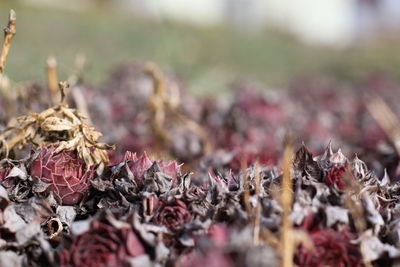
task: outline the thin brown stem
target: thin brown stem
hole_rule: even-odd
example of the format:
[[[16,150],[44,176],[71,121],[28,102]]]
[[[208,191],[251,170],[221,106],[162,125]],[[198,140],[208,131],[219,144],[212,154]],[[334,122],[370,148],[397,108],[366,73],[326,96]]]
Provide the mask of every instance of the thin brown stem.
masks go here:
[[[281,203],[283,211],[282,214],[281,243],[281,247],[282,267],[289,267],[293,266],[294,244],[294,239],[293,234],[292,223],[290,217],[293,199],[292,184],[291,176],[290,172],[292,163],[293,151],[292,138],[289,134],[286,139],[283,158],[283,166],[282,189]]]
[[[397,153],[400,155],[400,125],[399,121],[397,117],[388,105],[384,102],[382,98],[377,97],[368,103],[367,107],[372,116],[384,131],[389,138],[392,142],[395,147]]]
[[[153,93],[149,100],[149,108],[153,114],[150,124],[154,132],[157,137],[159,147],[163,147],[164,144],[169,141],[170,138],[168,133],[164,129],[163,124],[164,126],[166,103],[166,96],[165,92],[166,86],[166,79],[164,75],[157,65],[153,63],[147,63],[145,67],[145,72],[152,78],[153,82]]]
[[[75,58],[74,69],[73,73],[68,77],[68,82],[71,88],[76,86],[81,78],[82,77],[82,73],[84,69],[86,62],[86,58],[84,54],[77,54]]]
[[[255,212],[253,239],[253,241],[255,245],[259,245],[260,241],[260,228],[261,212],[261,208],[260,189],[260,177],[259,166],[258,162],[256,162],[254,167],[255,177],[255,193],[257,201]]]
[[[243,200],[246,211],[248,218],[249,222],[250,222],[252,211],[252,209],[250,203],[250,202],[249,181],[250,177],[247,170],[247,164],[244,158],[242,158],[241,163],[241,168],[243,171]]]
[[[55,57],[50,55],[47,59],[46,63],[47,71],[47,82],[48,88],[50,92],[51,100],[53,105],[57,103],[58,101],[59,89],[58,84],[57,65],[57,61]]]
[[[58,85],[59,85],[60,95],[61,93],[61,98],[60,102],[62,105],[66,104],[66,91],[68,87],[69,89],[69,84],[65,81],[60,81]]]
[[[360,184],[353,176],[350,170],[347,170],[344,176],[345,180],[345,187],[344,204],[347,208],[352,216],[354,223],[355,228],[358,235],[360,237],[362,236],[366,228],[366,222],[365,218],[364,209],[362,202],[363,198],[369,197],[366,194],[362,193]],[[372,267],[372,263],[364,260],[364,265],[368,267]],[[363,255],[363,259],[365,259],[365,251],[361,250],[361,254]],[[360,196],[357,200],[356,196]]]
[[[86,57],[82,54],[77,54],[75,60],[75,68],[73,72],[69,77],[68,79],[68,83],[71,89],[71,95],[74,103],[79,113],[86,117],[86,121],[90,124],[92,124],[92,121],[90,117],[89,109],[87,103],[87,101],[82,91],[82,87],[79,84],[80,78],[81,80],[83,70],[85,66],[86,61]]]
[[[4,73],[5,66],[8,54],[11,46],[11,42],[16,32],[16,26],[15,28],[16,20],[16,15],[15,11],[11,9],[9,15],[9,19],[7,27],[4,30],[4,41],[2,46],[2,50],[0,54],[0,74]]]
[[[15,30],[16,18],[16,14],[14,10],[10,10],[8,24],[4,31],[4,40],[2,45],[2,49],[0,55],[0,89],[4,98],[6,99],[5,104],[5,108],[4,106],[6,116],[5,117],[9,119],[15,114],[15,105],[12,105],[13,99],[16,97],[11,94],[9,81],[5,75],[4,76],[4,71],[7,58],[11,46],[11,42],[16,32]]]

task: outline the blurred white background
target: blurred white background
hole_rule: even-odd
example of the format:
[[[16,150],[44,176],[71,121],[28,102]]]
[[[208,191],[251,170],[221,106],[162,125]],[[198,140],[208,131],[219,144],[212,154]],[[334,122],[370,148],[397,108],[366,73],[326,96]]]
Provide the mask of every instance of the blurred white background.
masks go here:
[[[400,0],[394,0],[196,0],[192,1],[182,0],[24,0],[33,4],[46,4],[79,9],[87,7],[94,3],[99,5],[110,4],[124,9],[128,9],[137,15],[151,17],[155,19],[167,19],[207,26],[225,23],[231,23],[245,30],[255,31],[269,27],[273,27],[291,32],[301,40],[310,43],[326,44],[337,46],[345,46],[373,35],[397,31],[400,27]]]

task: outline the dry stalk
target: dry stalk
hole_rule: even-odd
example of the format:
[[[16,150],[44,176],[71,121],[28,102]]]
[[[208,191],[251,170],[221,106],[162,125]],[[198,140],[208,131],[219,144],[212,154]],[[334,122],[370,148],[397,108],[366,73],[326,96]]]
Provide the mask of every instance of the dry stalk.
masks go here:
[[[250,199],[249,184],[250,180],[249,182],[250,177],[247,170],[247,164],[244,158],[242,158],[241,163],[241,168],[243,171],[243,200],[246,212],[249,222],[251,221],[252,208],[250,204]]]
[[[10,85],[9,81],[5,75],[4,76],[4,71],[6,62],[9,52],[11,46],[11,42],[13,38],[16,33],[16,15],[15,11],[11,9],[9,13],[9,18],[7,27],[4,30],[4,40],[2,45],[2,49],[0,55],[0,88],[2,92],[4,98],[6,98],[5,105],[5,109],[6,117],[9,118],[15,113],[15,109],[12,103],[14,97],[11,93],[9,89],[10,89]]]
[[[92,122],[87,104],[85,97],[79,87],[75,87],[71,89],[71,94],[77,109],[79,113],[81,113],[86,119],[89,124],[93,123]]]
[[[152,95],[149,100],[149,108],[152,113],[150,124],[156,136],[160,146],[161,146],[170,140],[169,134],[165,131],[163,127],[165,118],[165,98],[166,79],[161,71],[158,66],[153,63],[147,63],[145,67],[145,72],[148,73],[152,77],[154,85],[154,90]]]
[[[4,30],[4,41],[2,46],[2,50],[0,56],[0,74],[4,73],[5,66],[8,54],[11,46],[11,42],[13,38],[16,33],[16,26],[15,28],[16,20],[16,15],[15,11],[11,9],[9,15],[9,19],[7,27]]]
[[[369,102],[367,106],[368,110],[376,121],[384,131],[394,145],[397,152],[400,156],[400,125],[399,121],[394,113],[386,103],[380,97],[376,97],[376,98]]]
[[[171,112],[174,113],[177,118],[189,129],[195,133],[196,133],[202,142],[204,147],[203,152],[204,150],[204,154],[208,154],[211,153],[212,149],[211,143],[208,140],[207,135],[205,131],[200,125],[183,114],[176,109],[172,109]]]
[[[153,63],[147,63],[144,71],[152,77],[154,85],[154,90],[152,95],[149,100],[149,109],[152,113],[150,124],[157,138],[160,147],[171,140],[169,133],[165,129],[165,120],[167,112],[171,117],[175,117],[179,121],[188,129],[194,132],[201,140],[204,146],[204,153],[207,154],[212,151],[211,145],[208,141],[206,133],[202,127],[197,123],[189,118],[179,110],[179,106],[180,100],[176,88],[171,96],[167,95],[166,91],[168,79],[157,65]]]
[[[278,250],[280,245],[280,242],[277,236],[267,228],[262,228],[260,234],[260,239],[265,243],[263,244],[268,244],[275,249]]]
[[[76,107],[78,111],[86,117],[87,121],[91,124],[92,122],[89,111],[88,107],[87,102],[83,93],[82,92],[81,88],[78,83],[80,79],[86,62],[86,57],[82,54],[78,54],[75,59],[75,69],[73,73],[69,76],[68,81],[71,87],[71,92],[72,98]]]
[[[260,243],[260,230],[261,210],[260,187],[261,180],[260,179],[259,165],[258,162],[256,162],[254,167],[255,177],[255,193],[257,200],[256,208],[255,209],[254,224],[253,241],[255,245],[259,245]]]
[[[360,238],[363,234],[363,233],[366,228],[366,222],[364,216],[364,209],[361,200],[366,196],[361,191],[361,187],[360,185],[353,176],[350,170],[347,170],[344,175],[345,185],[345,192],[344,203],[347,208],[352,216],[354,221],[354,225],[357,233]],[[364,261],[364,265],[369,267],[373,265],[369,262]],[[361,254],[363,255],[363,259],[367,258],[364,256],[365,252],[361,249]],[[361,199],[355,199],[358,195]]]
[[[61,96],[61,102],[60,100],[61,105],[65,105],[66,103],[66,91],[69,87],[69,84],[65,81],[60,81],[58,84],[60,90]]]
[[[291,219],[290,218],[291,211],[293,198],[292,186],[291,173],[290,173],[292,164],[293,152],[293,139],[290,134],[285,139],[285,145],[283,157],[283,167],[282,188],[281,203],[283,211],[282,214],[282,224],[280,240],[281,242],[281,251],[282,267],[289,267],[293,266],[293,258],[295,246]]]
[[[46,61],[47,73],[47,83],[50,94],[51,100],[51,102],[54,106],[54,104],[58,103],[59,92],[58,85],[57,65],[57,61],[55,57],[53,56],[49,56]]]
[[[78,83],[81,77],[84,67],[85,67],[86,59],[85,55],[81,54],[77,54],[75,58],[74,69],[73,73],[68,77],[68,83],[69,83],[71,87],[75,87]]]
[[[364,217],[364,211],[362,205],[360,201],[356,201],[354,198],[360,195],[360,186],[354,178],[350,171],[346,171],[344,177],[345,183],[345,187],[346,191],[344,201],[345,201],[345,205],[349,210],[353,218],[356,230],[359,234],[364,231],[366,227],[366,223]]]

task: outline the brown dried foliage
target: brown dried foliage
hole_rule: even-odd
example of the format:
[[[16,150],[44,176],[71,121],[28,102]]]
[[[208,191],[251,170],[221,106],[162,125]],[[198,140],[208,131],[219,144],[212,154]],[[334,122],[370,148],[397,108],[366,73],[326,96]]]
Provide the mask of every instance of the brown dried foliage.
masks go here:
[[[8,126],[5,130],[0,133],[0,139],[2,142],[0,149],[1,157],[8,157],[10,151],[15,148],[19,148],[27,144],[35,148],[43,146],[57,145],[55,152],[76,150],[80,158],[84,160],[88,166],[103,163],[108,163],[108,156],[106,151],[110,149],[114,149],[114,147],[107,144],[98,142],[98,139],[103,135],[99,132],[94,130],[94,128],[84,122],[85,117],[64,103],[65,97],[65,91],[68,86],[66,82],[60,82],[59,86],[61,93],[61,103],[40,113],[33,113],[17,118],[14,124]]]

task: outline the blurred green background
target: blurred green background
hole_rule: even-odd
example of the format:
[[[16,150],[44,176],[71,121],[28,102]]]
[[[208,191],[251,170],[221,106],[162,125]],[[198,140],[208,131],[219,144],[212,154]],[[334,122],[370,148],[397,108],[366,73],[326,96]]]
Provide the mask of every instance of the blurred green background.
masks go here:
[[[77,11],[23,4],[18,1],[0,1],[0,25],[6,25],[9,9],[13,8],[17,13],[17,34],[14,39],[5,72],[15,82],[30,80],[45,82],[45,59],[51,53],[58,59],[60,79],[65,79],[73,70],[76,53],[83,53],[88,59],[83,79],[88,83],[98,87],[105,80],[116,65],[133,59],[155,61],[166,69],[173,70],[187,79],[188,88],[194,93],[217,93],[226,90],[230,82],[239,79],[250,79],[257,80],[273,88],[285,87],[294,77],[308,75],[319,75],[349,80],[357,79],[373,72],[382,71],[396,76],[400,75],[400,54],[395,52],[398,46],[397,41],[390,38],[366,42],[344,49],[336,49],[319,46],[308,46],[301,44],[289,35],[275,30],[248,33],[225,26],[203,28],[182,25],[171,21],[154,22],[130,14],[105,7],[100,7]]]

